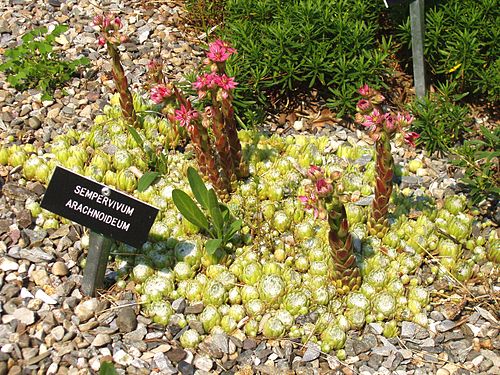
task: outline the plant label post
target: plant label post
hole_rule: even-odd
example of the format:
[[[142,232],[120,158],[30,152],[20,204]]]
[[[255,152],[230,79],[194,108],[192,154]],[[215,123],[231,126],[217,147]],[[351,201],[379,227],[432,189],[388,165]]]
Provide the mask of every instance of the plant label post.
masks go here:
[[[55,170],[41,204],[42,207],[54,213],[76,222],[91,229],[90,233],[89,250],[82,283],[82,290],[86,295],[95,296],[96,290],[103,287],[104,277],[110,250],[113,240],[120,241],[137,248],[141,246],[146,240],[150,229],[158,212],[158,209],[127,195],[64,168],[58,166]]]
[[[425,13],[424,6],[424,0],[411,0],[409,6],[412,43],[412,51],[413,71],[415,92],[418,99],[425,97],[426,91],[425,69],[424,54]],[[406,0],[384,0],[385,6],[395,5],[403,2]]]
[[[410,4],[410,16],[412,40],[412,55],[413,65],[414,85],[417,98],[425,98],[426,90],[424,56],[424,35],[425,25],[424,4],[424,0],[413,0]]]

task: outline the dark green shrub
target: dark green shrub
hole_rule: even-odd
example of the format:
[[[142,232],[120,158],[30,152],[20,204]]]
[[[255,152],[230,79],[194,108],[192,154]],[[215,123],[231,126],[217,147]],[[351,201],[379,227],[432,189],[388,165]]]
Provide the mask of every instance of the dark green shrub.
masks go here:
[[[236,95],[236,104],[242,114],[257,102],[262,106],[278,106],[298,92],[306,92],[312,88],[317,88],[324,98],[328,98],[328,105],[341,116],[348,110],[354,112],[356,89],[365,82],[376,88],[383,86],[383,78],[389,71],[385,63],[388,59],[391,42],[386,40],[382,43],[377,40],[378,18],[383,2],[365,0],[228,0],[226,6],[224,37],[238,50],[238,54],[228,67],[232,75],[237,77],[240,83]]]
[[[489,100],[497,102],[500,98],[500,8],[498,0],[446,0],[431,8],[426,10],[425,55],[430,71],[438,80],[443,81],[447,80],[457,82],[461,92],[470,92],[487,95]],[[411,28],[409,19],[400,26],[400,35],[404,43],[409,47],[411,43]]]
[[[499,167],[500,149],[500,128],[496,128],[491,131],[482,125],[480,135],[475,139],[465,141],[463,145],[453,150],[451,160],[453,164],[465,168],[465,174],[461,181],[469,190],[469,196],[474,203],[478,203],[484,199],[491,198],[493,202],[498,202],[500,195],[500,171]]]
[[[40,27],[32,30],[22,36],[22,44],[14,48],[5,51],[5,62],[0,65],[0,71],[7,73],[7,81],[16,89],[20,91],[32,88],[37,88],[41,90],[45,99],[50,98],[54,90],[68,81],[78,70],[80,66],[89,64],[89,60],[85,57],[71,61],[65,60],[58,54],[53,51],[55,39],[67,30],[69,26],[63,25],[58,25],[49,33],[47,27]]]
[[[409,110],[416,118],[412,125],[412,129],[421,135],[416,144],[422,144],[429,153],[437,152],[441,153],[446,152],[463,140],[465,134],[470,131],[471,118],[467,107],[458,103],[465,95],[454,94],[455,84],[446,83],[448,84],[438,84],[437,91],[420,100],[416,100],[409,105]]]

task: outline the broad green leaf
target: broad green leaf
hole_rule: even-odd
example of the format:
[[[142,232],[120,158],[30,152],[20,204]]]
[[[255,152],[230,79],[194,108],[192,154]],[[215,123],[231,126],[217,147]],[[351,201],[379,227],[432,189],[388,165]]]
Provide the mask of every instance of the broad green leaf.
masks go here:
[[[215,253],[217,249],[221,246],[222,242],[222,239],[210,239],[205,242],[205,248],[207,252],[207,253],[211,255]]]
[[[208,200],[208,210],[211,217],[218,237],[221,238],[223,233],[224,222],[215,191],[213,189],[209,189],[207,194]]]
[[[133,126],[128,126],[128,129],[132,136],[136,142],[141,148],[142,146],[143,148],[144,142],[142,138],[135,128],[131,127]]]
[[[227,233],[227,240],[229,240],[241,229],[242,225],[242,221],[243,220],[239,219],[233,222],[232,222]]]
[[[117,375],[117,373],[114,364],[111,362],[103,362],[100,367],[99,374],[102,375]]]
[[[138,182],[138,186],[137,191],[141,192],[145,191],[156,179],[160,174],[157,172],[153,171],[149,171],[144,173],[141,177]]]
[[[195,198],[198,202],[203,208],[208,209],[208,191],[201,177],[193,167],[189,167],[187,173],[188,180],[192,191]]]
[[[173,201],[177,208],[186,219],[193,224],[209,232],[209,225],[208,221],[206,217],[191,198],[183,191],[178,189],[174,189],[172,193],[172,197]]]

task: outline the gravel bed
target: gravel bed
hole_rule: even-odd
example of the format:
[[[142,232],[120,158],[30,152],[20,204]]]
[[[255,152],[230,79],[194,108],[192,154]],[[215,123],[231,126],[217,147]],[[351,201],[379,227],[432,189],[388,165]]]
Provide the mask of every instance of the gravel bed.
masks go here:
[[[45,188],[39,183],[19,184],[20,170],[0,167],[0,374],[86,374],[98,372],[102,361],[113,360],[120,374],[377,374],[439,374],[500,374],[500,342],[498,317],[478,306],[456,310],[457,302],[438,306],[431,312],[429,330],[410,322],[403,322],[399,337],[387,340],[382,334],[382,326],[376,323],[367,324],[362,334],[351,332],[345,345],[346,361],[322,354],[313,342],[305,345],[293,340],[262,340],[246,337],[240,330],[231,335],[217,334],[204,341],[196,351],[182,349],[178,340],[183,331],[177,325],[161,326],[141,315],[131,287],[124,290],[112,289],[96,298],[87,298],[81,293],[82,270],[79,263],[85,258],[82,227],[75,224],[62,225],[58,230],[34,231],[31,213],[25,207],[26,199],[40,200]],[[4,50],[17,44],[21,35],[33,26],[63,23],[71,26],[58,45],[69,57],[88,56],[93,63],[81,78],[73,79],[65,89],[57,91],[52,101],[42,101],[38,91],[17,93],[5,84],[5,77],[0,75],[0,140],[12,136],[40,146],[71,128],[82,129],[90,126],[113,92],[113,84],[103,50],[97,47],[94,31],[90,24],[97,9],[95,2],[70,0],[46,0],[40,1],[0,0],[0,48]],[[102,1],[101,6],[122,15],[132,39],[122,55],[132,87],[139,88],[148,61],[160,51],[172,78],[178,78],[198,64],[203,52],[195,32],[182,31],[182,1],[165,0],[156,2],[138,1]],[[457,189],[457,175],[450,174],[445,160],[431,159],[418,152],[408,152],[401,148],[396,150],[396,161],[403,164],[414,158],[422,159],[424,167],[418,175],[402,176],[400,187],[427,188],[437,200]],[[363,133],[334,125],[325,128],[334,143],[366,144],[370,142]],[[203,306],[187,306],[183,299],[172,303],[180,314]],[[470,289],[473,295],[479,296],[489,292],[479,285]],[[189,328],[203,330],[199,323],[192,321]],[[449,292],[462,298],[458,289]],[[113,272],[106,276],[112,281]]]

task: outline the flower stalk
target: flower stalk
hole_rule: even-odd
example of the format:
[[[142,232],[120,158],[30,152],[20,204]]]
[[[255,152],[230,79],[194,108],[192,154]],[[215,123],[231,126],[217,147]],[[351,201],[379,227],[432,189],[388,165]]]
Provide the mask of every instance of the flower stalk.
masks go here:
[[[98,16],[94,17],[94,25],[100,28],[101,35],[98,40],[101,46],[105,45],[108,53],[112,60],[112,74],[115,85],[119,95],[119,99],[123,117],[128,123],[136,128],[140,126],[133,104],[133,98],[128,86],[128,81],[126,77],[124,69],[121,63],[120,55],[118,49],[119,45],[126,40],[126,36],[122,35],[120,31],[122,24],[120,18],[116,17],[114,18],[110,15]]]
[[[199,75],[193,85],[198,94],[199,103],[206,102],[205,109],[200,114],[192,108],[191,103],[185,98],[181,98],[179,91],[175,90],[177,101],[182,109],[176,111],[175,119],[179,121],[179,125],[187,129],[196,152],[199,168],[203,175],[210,179],[223,199],[229,195],[233,189],[232,184],[239,178],[248,176],[248,170],[243,162],[241,145],[238,136],[234,111],[232,105],[233,91],[237,85],[233,77],[226,76],[225,69],[226,60],[236,51],[223,41],[217,40],[209,45],[209,49],[205,63],[209,70]],[[151,77],[158,84],[151,91],[153,101],[157,103],[165,103],[167,99],[157,95],[161,87],[166,85],[164,77],[158,73],[157,64],[152,67]]]
[[[392,182],[394,174],[394,161],[391,150],[391,141],[397,134],[401,134],[405,142],[415,147],[414,141],[420,136],[416,133],[407,131],[414,119],[411,115],[405,114],[384,113],[381,104],[385,99],[378,91],[374,90],[367,85],[363,85],[358,91],[363,98],[358,102],[356,120],[367,129],[371,137],[375,140],[376,158],[375,194],[372,204],[372,211],[368,221],[369,234],[383,239],[389,228],[388,214],[390,199],[393,188]]]
[[[331,274],[332,279],[339,294],[344,294],[359,289],[362,281],[360,271],[357,265],[354,250],[353,240],[349,230],[349,225],[345,208],[341,198],[339,183],[335,183],[340,179],[340,174],[333,174],[330,178],[326,178],[322,169],[316,166],[311,166],[305,175],[313,182],[306,186],[306,195],[299,197],[300,201],[305,205],[306,209],[313,209],[315,218],[327,219],[329,226],[328,238],[335,267]]]

